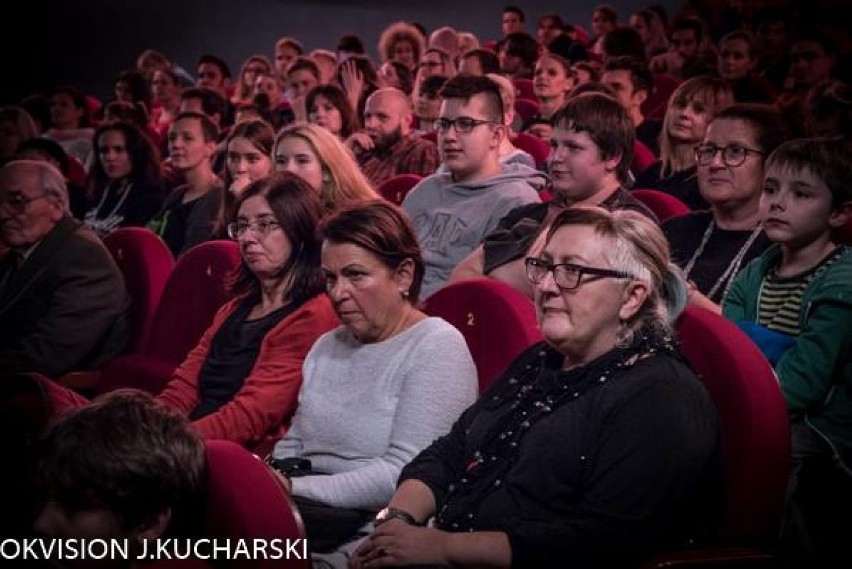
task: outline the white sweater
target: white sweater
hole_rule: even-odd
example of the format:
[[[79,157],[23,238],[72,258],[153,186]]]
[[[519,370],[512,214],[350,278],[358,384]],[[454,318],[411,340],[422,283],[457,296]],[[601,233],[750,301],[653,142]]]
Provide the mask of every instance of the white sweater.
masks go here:
[[[447,433],[456,419],[475,400],[477,393],[477,372],[464,339],[460,332],[440,318],[427,318],[386,341],[363,345],[343,326],[321,336],[307,355],[303,367],[303,383],[300,390],[298,407],[289,432],[275,446],[273,456],[279,459],[296,456],[310,459],[313,470],[331,474],[292,478],[292,493],[333,506],[377,510],[386,505],[394,492],[401,469],[436,438]]]

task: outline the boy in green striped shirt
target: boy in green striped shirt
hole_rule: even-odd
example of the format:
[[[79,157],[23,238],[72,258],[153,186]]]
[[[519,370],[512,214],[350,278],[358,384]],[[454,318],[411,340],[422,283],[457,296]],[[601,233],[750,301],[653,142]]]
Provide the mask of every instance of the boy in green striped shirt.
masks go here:
[[[837,242],[836,233],[852,218],[852,161],[841,139],[806,139],[790,141],[778,147],[766,161],[764,187],[759,206],[765,234],[775,243],[739,274],[723,304],[723,314],[740,325],[763,351],[777,373],[790,415],[793,460],[788,498],[788,510],[782,537],[795,562],[810,566],[839,552],[844,543],[839,527],[830,525],[827,520],[847,518],[852,509],[852,249]],[[818,483],[819,499],[804,498],[806,476],[818,471]]]

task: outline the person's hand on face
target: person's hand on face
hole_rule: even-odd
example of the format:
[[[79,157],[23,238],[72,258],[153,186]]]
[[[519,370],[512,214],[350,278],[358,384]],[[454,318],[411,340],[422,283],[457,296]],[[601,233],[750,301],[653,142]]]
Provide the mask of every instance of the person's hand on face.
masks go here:
[[[362,150],[363,151],[368,152],[374,149],[375,144],[372,138],[364,132],[357,132],[349,136],[345,143],[348,147],[354,151]]]
[[[239,196],[251,182],[251,180],[247,172],[236,176],[235,176],[228,190],[235,196]]]

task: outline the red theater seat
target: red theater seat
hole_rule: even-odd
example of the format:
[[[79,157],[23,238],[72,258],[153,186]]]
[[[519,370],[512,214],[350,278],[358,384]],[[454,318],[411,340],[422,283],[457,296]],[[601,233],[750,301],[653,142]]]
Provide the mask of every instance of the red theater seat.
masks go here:
[[[517,114],[525,121],[539,114],[540,112],[540,105],[537,101],[524,98],[517,98],[514,106]]]
[[[718,548],[677,552],[659,557],[646,566],[651,567],[700,567],[765,565],[773,561],[769,550],[779,531],[790,464],[790,437],[787,408],[773,369],[756,346],[736,325],[722,317],[700,308],[688,307],[676,323],[676,333],[682,352],[692,365],[716,405],[720,418],[723,476],[722,516],[718,528]]]
[[[207,474],[206,503],[204,537],[235,540],[239,538],[249,540],[258,539],[263,540],[280,539],[282,551],[286,546],[285,540],[301,540],[305,543],[306,536],[300,515],[290,497],[269,467],[257,457],[239,445],[229,441],[206,440]],[[257,558],[230,562],[227,566],[239,569],[308,569],[312,566],[308,555],[303,559],[278,560]],[[303,551],[301,547],[295,547],[300,555]]]
[[[174,265],[174,259],[169,249],[160,237],[147,229],[135,227],[118,228],[106,236],[103,241],[122,273],[132,302],[131,313],[132,339],[127,351],[131,353],[139,352],[147,345],[149,334],[159,302]]]
[[[548,144],[540,138],[526,133],[518,133],[512,138],[512,143],[518,148],[530,154],[534,160],[536,164],[540,166],[546,162],[549,156],[550,148]]]
[[[660,223],[662,223],[671,218],[681,216],[690,212],[690,209],[682,202],[673,196],[662,191],[651,189],[635,189],[630,192],[633,196],[647,206],[657,217]]]
[[[121,387],[134,387],[157,394],[170,378],[172,372],[185,358],[187,354],[197,343],[204,331],[209,327],[216,312],[230,297],[226,284],[228,276],[239,266],[240,256],[236,242],[220,240],[202,243],[189,250],[178,259],[167,282],[154,318],[148,342],[141,353],[117,358],[106,364],[102,370],[99,391],[107,391]]]
[[[392,177],[384,182],[378,187],[377,192],[385,199],[397,205],[401,205],[406,195],[422,178],[414,174],[401,174]]]
[[[516,98],[527,99],[533,101],[538,101],[534,91],[534,83],[531,79],[517,78],[511,80],[516,90]]]
[[[511,362],[525,349],[542,339],[537,323],[534,306],[530,300],[517,290],[502,282],[486,278],[476,278],[450,284],[432,295],[425,303],[425,312],[431,316],[441,317],[461,331],[467,343],[477,368],[479,379],[480,393],[484,392],[506,369]]]

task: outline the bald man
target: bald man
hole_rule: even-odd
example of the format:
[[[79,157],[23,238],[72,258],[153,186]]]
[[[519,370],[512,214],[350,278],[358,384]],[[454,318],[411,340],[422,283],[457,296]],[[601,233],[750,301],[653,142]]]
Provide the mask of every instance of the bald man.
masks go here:
[[[364,116],[365,129],[350,136],[346,143],[354,152],[363,172],[376,188],[387,179],[399,174],[410,173],[425,176],[434,173],[440,163],[436,144],[412,133],[413,108],[409,99],[403,92],[393,88],[386,88],[375,91],[366,101]]]
[[[56,378],[70,371],[93,369],[122,351],[129,335],[128,320],[129,301],[121,273],[99,238],[68,214],[68,195],[64,177],[53,165],[44,162],[18,159],[0,168],[0,241],[11,250],[0,262],[0,370],[11,372],[37,372]]]

